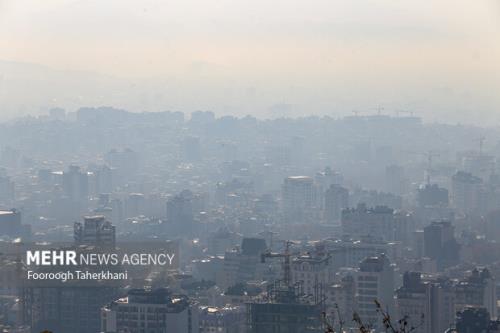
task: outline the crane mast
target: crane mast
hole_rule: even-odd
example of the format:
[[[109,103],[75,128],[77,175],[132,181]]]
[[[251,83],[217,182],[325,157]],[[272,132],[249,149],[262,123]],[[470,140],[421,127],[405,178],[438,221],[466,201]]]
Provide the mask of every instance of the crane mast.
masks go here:
[[[286,286],[289,287],[291,286],[291,266],[290,259],[291,255],[290,250],[290,245],[294,243],[291,241],[286,241],[285,244],[285,252],[281,253],[266,252],[261,255],[261,262],[265,264],[266,258],[284,258],[283,267],[284,274],[283,281]]]

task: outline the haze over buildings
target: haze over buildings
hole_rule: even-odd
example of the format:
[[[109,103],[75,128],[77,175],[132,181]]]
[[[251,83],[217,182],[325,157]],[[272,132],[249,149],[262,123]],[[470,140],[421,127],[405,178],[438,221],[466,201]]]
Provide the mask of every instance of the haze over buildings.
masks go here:
[[[500,119],[500,5],[494,0],[395,1],[391,0],[309,1],[285,0],[156,1],[0,0],[0,332],[115,333],[323,333],[386,332],[389,324],[412,327],[415,333],[444,333],[455,327],[459,333],[499,333],[500,329]],[[409,332],[399,326],[393,333]]]
[[[116,1],[96,2],[66,0],[26,1],[5,0],[0,3],[0,105],[2,119],[29,114],[39,114],[52,107],[60,106],[73,111],[80,107],[108,105],[136,111],[174,111],[213,110],[219,115],[252,115],[262,117],[292,116],[318,114],[345,116],[355,110],[371,113],[381,104],[390,115],[397,111],[415,112],[430,121],[465,122],[494,125],[498,123],[499,56],[500,9],[497,1],[446,0],[437,2],[380,0],[376,1],[316,1],[312,4],[301,1],[225,1],[209,2],[197,0],[179,1]]]

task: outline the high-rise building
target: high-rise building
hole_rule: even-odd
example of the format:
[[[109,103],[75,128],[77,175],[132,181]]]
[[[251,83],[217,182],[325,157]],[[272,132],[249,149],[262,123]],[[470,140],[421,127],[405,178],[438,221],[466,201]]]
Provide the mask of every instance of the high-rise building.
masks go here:
[[[140,193],[130,193],[127,198],[125,203],[125,207],[126,217],[136,217],[142,215],[144,215],[146,211],[146,200],[144,194]]]
[[[95,176],[95,184],[94,186],[95,190],[95,194],[99,195],[99,194],[112,192],[113,188],[113,182],[112,169],[105,165],[103,165],[98,167],[93,171]]]
[[[405,272],[403,279],[403,286],[396,291],[396,299],[397,319],[405,319],[410,327],[414,327],[416,333],[441,333],[452,326],[454,321],[455,307],[455,296],[453,287],[449,280],[423,280],[421,274],[417,272]]]
[[[125,218],[124,213],[123,202],[119,199],[114,199],[110,201],[110,206],[112,210],[111,213],[112,216],[111,221],[113,224],[117,225],[121,224],[124,220]]]
[[[313,221],[313,211],[316,201],[316,196],[314,182],[311,177],[303,176],[293,176],[285,179],[282,189],[283,211],[286,224],[287,223],[304,223]]]
[[[500,332],[500,320],[491,320],[490,315],[485,308],[468,308],[457,313],[456,330],[460,333],[474,333],[479,332],[492,333],[496,333]]]
[[[419,207],[423,208],[426,207],[447,207],[449,203],[449,197],[448,190],[440,187],[436,184],[426,184],[425,186],[418,189],[417,200]]]
[[[459,211],[459,212],[468,214],[474,212],[478,207],[479,203],[480,191],[482,184],[482,179],[472,175],[472,174],[467,172],[459,171],[452,178],[452,201],[453,207]]]
[[[360,238],[367,236],[383,240],[394,240],[395,227],[394,220],[393,209],[384,206],[380,206],[373,208],[367,208],[365,204],[358,204],[357,208],[349,209],[345,209],[342,213],[341,222],[343,234],[356,238]]]
[[[495,173],[496,165],[496,158],[493,156],[481,153],[474,152],[470,152],[465,154],[462,158],[462,164],[463,170],[479,177],[484,180],[488,180],[491,175]]]
[[[16,210],[2,210],[0,213],[0,235],[4,235],[12,237],[19,237],[22,233],[21,217],[21,213]]]
[[[386,167],[385,172],[385,185],[387,193],[392,193],[398,195],[403,195],[406,191],[406,187],[405,171],[403,167],[398,165],[391,165]]]
[[[394,240],[402,242],[403,244],[407,244],[411,241],[412,237],[412,233],[416,230],[416,220],[412,213],[403,211],[398,211],[394,213]]]
[[[324,332],[321,316],[321,306],[310,302],[300,296],[298,290],[293,287],[284,285],[283,281],[276,281],[273,285],[269,286],[268,291],[267,302],[259,302],[247,303],[248,311],[247,313],[248,333],[272,333],[276,332],[299,333],[319,333]]]
[[[103,308],[101,312],[101,332],[108,333],[118,333],[122,332],[135,333],[199,333],[198,310],[197,305],[190,302],[187,296],[181,295],[175,295],[166,289],[161,288],[152,290],[146,289],[134,289],[129,291],[127,297],[118,299]]]
[[[455,309],[456,298],[455,291],[452,281],[446,278],[437,277],[439,278],[430,281],[431,287],[431,325],[432,329],[431,333],[439,333],[444,332],[451,327],[455,319],[456,312]]]
[[[406,318],[410,326],[415,328],[414,333],[432,333],[431,323],[432,325],[431,316],[430,284],[424,284],[421,278],[421,274],[416,272],[405,272],[403,279],[403,286],[396,291],[396,299],[397,319]]]
[[[199,318],[200,328],[200,333],[239,333],[245,331],[246,321],[246,312],[244,306],[222,307],[224,308],[210,307],[209,306],[200,308]]]
[[[395,284],[394,279],[394,269],[389,260],[384,254],[379,256],[367,258],[360,263],[359,270],[356,277],[357,303],[359,316],[366,323],[372,323],[375,328],[379,328],[381,324],[381,319],[380,315],[377,311],[376,301],[380,303],[384,310],[390,314],[394,314],[394,301],[393,297]]]
[[[343,267],[357,268],[362,260],[368,257],[375,257],[384,253],[388,255],[391,251],[391,244],[369,237],[365,237],[361,240],[346,239],[340,240],[329,240],[325,242],[325,245],[329,254],[334,258],[333,262],[334,270],[337,270]]]
[[[63,172],[63,188],[66,195],[72,200],[77,202],[81,202],[87,199],[88,193],[88,176],[86,172],[82,172],[78,166],[71,165],[68,170]]]
[[[86,286],[78,285],[59,287],[34,286],[23,289],[23,311],[25,324],[31,325],[32,332],[42,332],[46,330],[54,332],[67,333],[95,333],[100,332],[101,323],[100,316],[100,309],[107,303],[117,297],[117,288],[104,286],[95,284],[95,286]]]
[[[485,308],[493,319],[497,319],[498,312],[497,307],[496,282],[494,277],[491,274],[487,268],[480,269],[475,268],[470,275],[456,285],[456,311],[460,311],[468,307],[480,307]]]
[[[295,151],[295,146],[293,150],[288,146],[276,145],[278,146],[271,146],[265,149],[265,158],[267,163],[274,166],[279,167],[287,166],[291,165],[292,161],[292,151]]]
[[[449,220],[445,220],[441,221],[436,221],[432,223],[424,228],[424,255],[430,258],[436,260],[439,270],[458,263],[460,246],[457,242],[454,235],[454,228]]]
[[[202,159],[201,148],[200,139],[197,137],[187,137],[183,140],[182,145],[182,156],[184,161],[187,162],[196,162]]]
[[[6,205],[10,205],[14,199],[15,197],[15,188],[14,183],[9,177],[5,176],[0,176],[0,204]]]
[[[194,207],[193,199],[194,197],[192,192],[188,190],[184,190],[179,194],[171,198],[167,202],[167,207],[166,211],[167,221],[171,226],[175,233],[189,233],[193,230],[194,216]]]
[[[85,216],[83,224],[77,221],[74,225],[74,239],[76,244],[91,245],[114,248],[116,241],[115,230],[115,226],[111,224],[111,222],[107,221],[104,216],[99,215],[97,216]]]
[[[245,282],[257,279],[259,272],[259,268],[264,266],[261,262],[261,255],[266,251],[267,247],[265,240],[258,238],[244,238],[242,241],[241,248],[225,252],[224,259],[223,280],[221,286],[226,289],[239,283]]]
[[[327,313],[331,314],[332,312],[334,317],[337,317],[337,321],[342,320],[346,328],[354,313],[357,312],[356,297],[356,282],[353,274],[347,274],[336,282],[329,286],[326,293]]]
[[[108,152],[104,156],[105,160],[112,169],[115,172],[112,174],[117,176],[113,178],[113,185],[122,184],[126,183],[129,179],[135,176],[139,170],[140,160],[138,153],[128,148],[120,151],[114,149]]]
[[[292,260],[291,267],[291,277],[293,283],[301,283],[303,292],[307,295],[313,296],[320,288],[324,289],[332,283],[334,278],[333,266],[331,262],[332,258],[328,256],[316,256],[308,254],[310,255],[302,255]]]
[[[349,207],[349,193],[347,189],[339,185],[333,184],[325,191],[324,213],[325,221],[331,224],[340,222],[341,218],[342,211]]]
[[[325,201],[325,192],[333,185],[341,186],[344,182],[343,175],[337,171],[333,171],[330,167],[326,167],[323,171],[316,173],[314,179],[317,189],[317,199],[322,209],[324,209]]]

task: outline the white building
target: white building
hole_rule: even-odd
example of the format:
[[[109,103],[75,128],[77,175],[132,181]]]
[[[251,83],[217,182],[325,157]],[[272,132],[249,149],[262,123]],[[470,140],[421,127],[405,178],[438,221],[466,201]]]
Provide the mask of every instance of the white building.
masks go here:
[[[384,310],[392,314],[394,313],[394,269],[389,260],[384,254],[379,256],[367,258],[361,262],[357,275],[356,280],[357,300],[358,312],[363,322],[371,324],[376,328],[381,326],[382,321],[380,315],[377,311],[375,300],[380,303]]]
[[[342,212],[341,222],[343,234],[356,238],[368,236],[378,239],[387,241],[394,240],[395,236],[395,225],[393,209],[384,206],[380,206],[373,208],[369,208],[364,204],[358,204],[357,208],[347,209]]]
[[[325,289],[334,281],[334,271],[331,262],[332,258],[328,256],[316,257],[309,255],[304,255],[294,258],[291,264],[291,277],[293,283],[302,283],[303,292],[307,295],[311,295],[320,294],[321,289]]]
[[[312,177],[302,176],[293,176],[285,179],[282,189],[282,207],[286,223],[304,223],[312,220],[312,214],[316,199],[316,191]]]
[[[335,271],[342,267],[350,267],[357,268],[362,260],[368,257],[373,257],[385,253],[392,261],[397,251],[395,248],[397,244],[395,243],[390,243],[379,241],[369,237],[366,237],[361,240],[344,239],[340,240],[334,239],[325,241],[325,247],[327,248],[327,252],[333,257],[333,264]]]
[[[348,327],[354,312],[357,312],[356,297],[356,282],[354,274],[354,271],[348,273],[343,276],[336,282],[329,286],[326,293],[326,299],[327,313],[337,319],[337,323],[341,319],[344,323],[344,327]]]

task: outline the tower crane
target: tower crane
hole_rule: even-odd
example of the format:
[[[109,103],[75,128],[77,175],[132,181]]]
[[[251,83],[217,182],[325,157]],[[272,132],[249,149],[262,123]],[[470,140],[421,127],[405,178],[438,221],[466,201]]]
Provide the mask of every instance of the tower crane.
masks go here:
[[[432,151],[429,150],[429,151],[423,153],[421,152],[411,152],[409,153],[421,155],[425,156],[427,160],[426,179],[427,184],[430,185],[431,181],[431,176],[432,168],[434,157],[439,157],[440,155],[440,153]]]
[[[285,285],[285,286],[290,287],[291,283],[291,267],[290,258],[292,254],[290,252],[290,245],[294,244],[292,241],[288,240],[286,241],[285,242],[285,251],[282,253],[274,253],[269,251],[261,254],[261,263],[265,263],[267,257],[268,258],[284,258],[283,269],[284,273],[284,277],[283,281]]]

